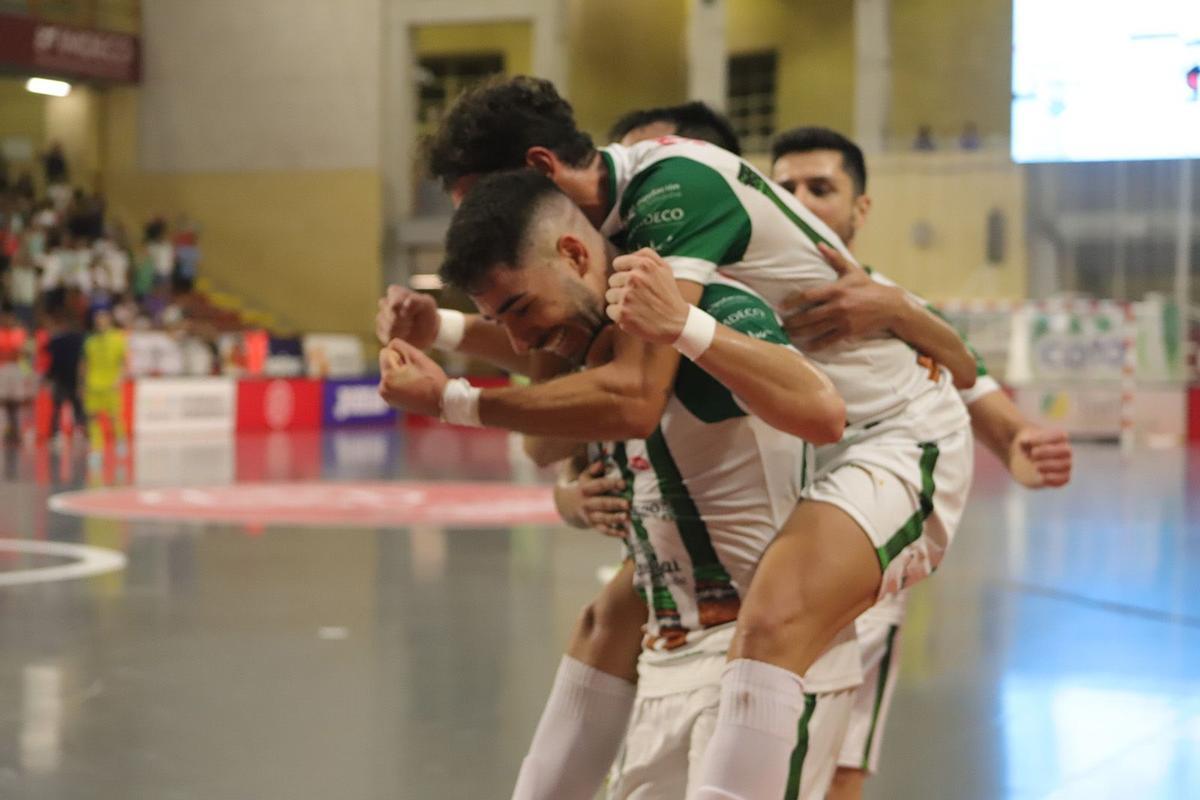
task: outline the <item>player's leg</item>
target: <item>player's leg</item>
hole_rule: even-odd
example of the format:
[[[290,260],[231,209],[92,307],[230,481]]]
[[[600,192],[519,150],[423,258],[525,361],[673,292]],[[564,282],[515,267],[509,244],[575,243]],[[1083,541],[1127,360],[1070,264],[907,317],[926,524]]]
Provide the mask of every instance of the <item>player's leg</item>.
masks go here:
[[[576,625],[529,750],[523,762],[513,796],[514,800],[573,800],[592,800],[620,748],[633,706],[646,607],[633,588],[633,563],[627,561],[594,601],[585,608]]]
[[[717,700],[714,686],[705,698],[702,690],[672,694],[660,697],[638,697],[622,747],[611,772],[605,800],[681,800],[686,794],[692,729],[698,713],[710,706],[715,716]]]
[[[20,431],[19,414],[20,404],[18,400],[13,399],[5,401],[5,405],[7,416],[7,425],[5,435],[5,442],[11,444],[20,442]]]
[[[878,557],[856,522],[842,510],[826,503],[805,501],[798,506],[765,553],[742,605],[729,663],[722,679],[721,706],[716,728],[706,756],[695,796],[698,800],[753,800],[785,797],[792,760],[807,703],[800,677],[843,629],[875,601],[881,574]]]
[[[898,679],[901,632],[900,625],[873,616],[874,609],[856,622],[864,670],[864,682],[856,693],[850,721],[838,759],[838,769],[828,796],[829,800],[861,800],[866,779],[877,771],[884,730]]]
[[[841,745],[850,722],[857,688],[850,688],[842,691],[805,695],[805,708],[798,725],[797,742],[790,759],[787,789],[783,797],[789,800],[824,800],[834,777]],[[718,713],[716,695],[711,707],[693,723],[692,751],[690,756],[689,797],[696,791],[704,755],[715,729]]]
[[[900,434],[873,437],[868,446],[851,446],[843,463],[825,472],[810,488],[764,556],[741,609],[729,665],[722,681],[722,707],[696,800],[779,797],[787,782],[787,757],[796,739],[796,725],[804,710],[802,676],[841,629],[877,600],[880,585],[893,592],[930,573],[940,560],[957,524],[971,482],[972,452],[969,429],[930,442],[917,442]]]
[[[85,411],[88,419],[87,424],[89,447],[94,454],[103,451],[104,439],[100,421],[101,412],[103,411],[100,393],[93,390],[87,390],[84,394],[83,402]]]
[[[127,436],[125,425],[122,388],[119,386],[108,393],[107,412],[109,416],[115,442],[119,449],[124,447]]]

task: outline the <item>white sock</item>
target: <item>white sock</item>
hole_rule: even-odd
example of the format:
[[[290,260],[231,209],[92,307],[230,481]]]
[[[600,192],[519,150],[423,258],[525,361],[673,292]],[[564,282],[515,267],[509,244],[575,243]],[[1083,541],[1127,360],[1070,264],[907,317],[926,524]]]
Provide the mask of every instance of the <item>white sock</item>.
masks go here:
[[[759,661],[740,659],[729,662],[722,676],[720,705],[715,730],[707,749],[692,800],[775,800],[784,796],[788,781],[791,757],[797,741],[799,723],[805,705],[802,679],[790,671]]]
[[[636,688],[635,684],[595,669],[568,656],[564,656],[528,753],[522,764],[512,800],[593,800],[616,756],[624,737],[632,709]]]

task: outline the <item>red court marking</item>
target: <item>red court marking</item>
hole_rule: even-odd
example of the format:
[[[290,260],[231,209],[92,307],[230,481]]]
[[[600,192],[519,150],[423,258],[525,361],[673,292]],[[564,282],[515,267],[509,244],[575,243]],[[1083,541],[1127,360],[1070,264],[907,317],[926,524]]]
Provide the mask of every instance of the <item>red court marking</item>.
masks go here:
[[[127,519],[131,518],[259,525],[387,527],[426,525],[477,527],[559,522],[549,486],[522,486],[497,483],[437,483],[403,482],[356,483],[303,482],[243,484],[207,487],[97,489],[58,494],[49,499],[51,510],[79,516]]]

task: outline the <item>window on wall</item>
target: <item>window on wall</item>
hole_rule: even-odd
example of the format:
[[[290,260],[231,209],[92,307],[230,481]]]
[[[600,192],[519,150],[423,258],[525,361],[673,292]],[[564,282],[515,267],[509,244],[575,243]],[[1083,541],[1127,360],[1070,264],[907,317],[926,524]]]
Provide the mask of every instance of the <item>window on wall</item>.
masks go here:
[[[733,126],[741,139],[743,150],[747,152],[766,152],[775,130],[777,55],[774,51],[732,55],[728,61],[728,85],[727,110]]]
[[[418,126],[422,134],[428,134],[434,131],[444,111],[462,91],[492,76],[505,73],[505,60],[503,54],[471,54],[422,57],[418,59]]]

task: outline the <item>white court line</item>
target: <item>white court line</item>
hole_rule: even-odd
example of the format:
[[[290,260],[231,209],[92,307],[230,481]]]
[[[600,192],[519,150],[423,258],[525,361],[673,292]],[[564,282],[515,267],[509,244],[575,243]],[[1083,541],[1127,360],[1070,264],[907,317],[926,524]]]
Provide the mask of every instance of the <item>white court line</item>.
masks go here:
[[[124,569],[127,562],[126,556],[118,551],[79,544],[43,541],[0,539],[0,551],[26,553],[74,559],[73,563],[48,567],[7,571],[0,571],[0,588],[21,585],[78,579]]]

